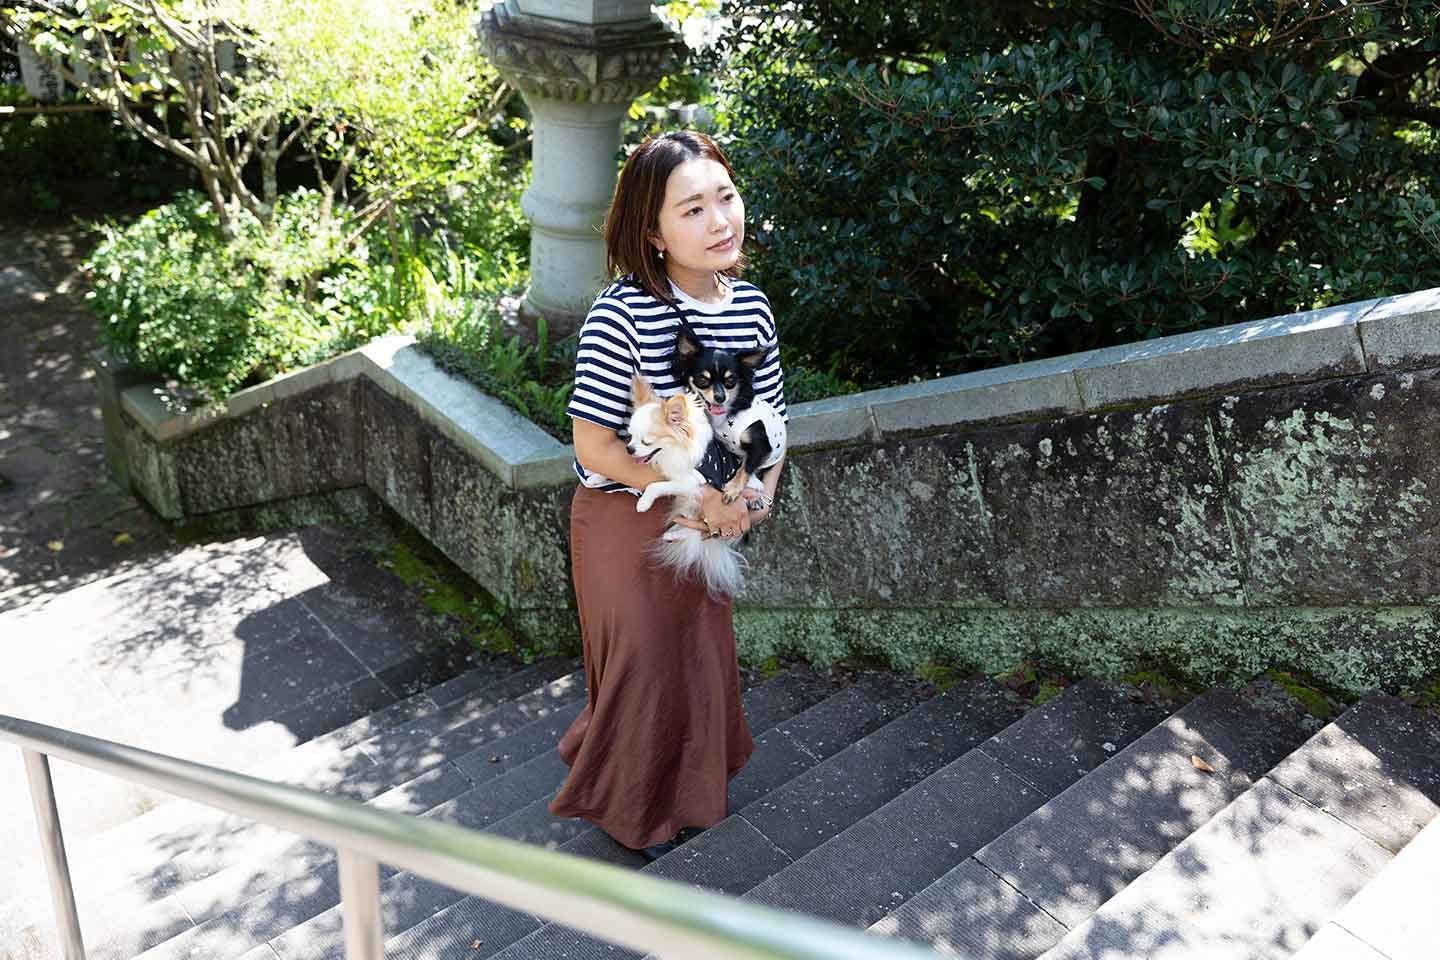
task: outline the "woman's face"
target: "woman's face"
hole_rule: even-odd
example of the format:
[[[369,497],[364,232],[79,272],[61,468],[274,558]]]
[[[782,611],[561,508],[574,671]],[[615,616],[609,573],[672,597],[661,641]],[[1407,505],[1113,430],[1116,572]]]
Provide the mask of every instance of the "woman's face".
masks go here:
[[[651,242],[664,253],[668,268],[707,274],[728,269],[738,261],[744,236],[744,204],[722,164],[710,158],[696,158],[686,161],[673,169],[667,180],[664,200],[658,217],[658,235],[652,235]]]

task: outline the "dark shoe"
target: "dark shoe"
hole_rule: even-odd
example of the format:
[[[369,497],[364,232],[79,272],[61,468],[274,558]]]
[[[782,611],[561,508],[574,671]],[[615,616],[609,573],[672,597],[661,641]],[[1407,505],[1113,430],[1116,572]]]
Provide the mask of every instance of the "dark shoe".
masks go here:
[[[639,851],[643,857],[652,862],[660,858],[674,850],[681,844],[678,835],[676,837],[642,849]]]

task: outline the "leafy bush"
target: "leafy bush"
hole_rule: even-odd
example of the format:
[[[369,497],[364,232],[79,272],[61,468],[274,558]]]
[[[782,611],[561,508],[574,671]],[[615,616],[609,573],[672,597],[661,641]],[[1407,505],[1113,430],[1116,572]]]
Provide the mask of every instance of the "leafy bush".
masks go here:
[[[510,406],[564,443],[571,439],[571,424],[566,412],[573,389],[573,373],[577,341],[574,335],[551,347],[543,318],[539,321],[537,341],[531,344],[521,333],[504,329],[501,312],[489,301],[486,307],[472,312],[446,326],[434,328],[418,337],[419,346],[446,372],[464,378]]]
[[[806,357],[797,362],[788,358],[784,360],[785,394],[787,405],[822,399],[854,393],[862,389],[858,383],[839,375],[832,369],[818,369],[811,358]]]
[[[249,268],[221,235],[218,220],[200,195],[189,192],[170,204],[156,208],[126,227],[109,222],[99,228],[103,238],[86,265],[94,273],[94,288],[88,295],[100,318],[99,340],[112,354],[151,374],[175,377],[207,396],[222,395],[242,385],[262,363],[273,362],[278,345],[273,329],[255,317],[264,289],[259,273]]]
[[[1440,5],[1403,3],[1258,5],[1230,0],[1174,0],[1128,4],[980,2],[772,4],[761,0],[727,0],[723,11],[735,23],[711,56],[726,142],[755,222],[754,272],[783,319],[787,346],[846,376],[872,384],[1034,358],[1440,284],[1435,208],[1440,120]]]
[[[473,38],[473,6],[460,0],[377,0],[359,5],[341,0],[210,0],[204,3],[6,3],[0,0],[0,27],[6,35],[27,40],[42,55],[85,68],[65,74],[87,98],[111,108],[118,122],[195,171],[227,236],[272,229],[280,195],[280,163],[287,155],[314,169],[313,186],[324,196],[314,215],[345,252],[361,247],[369,232],[430,201],[448,185],[483,181],[503,165],[504,148],[485,135],[508,123],[507,105],[515,93],[481,56]]]
[[[393,326],[417,332],[418,345],[449,373],[468,380],[561,439],[569,440],[568,400],[572,387],[575,337],[550,346],[542,318],[537,343],[503,325],[501,299],[518,297],[528,284],[528,223],[518,209],[515,187],[493,184],[490,189],[474,187],[415,217],[414,225],[401,225],[374,240],[368,269],[322,281],[326,309],[342,315],[383,317]],[[515,175],[515,183],[529,180],[523,171]]]
[[[365,275],[365,262],[341,253],[335,232],[320,230],[320,194],[303,190],[281,196],[268,230],[243,211],[232,220],[236,235],[228,237],[207,198],[191,191],[125,225],[109,222],[97,227],[102,237],[86,265],[93,275],[89,297],[98,315],[100,341],[114,355],[146,373],[177,380],[203,400],[212,400],[279,374],[325,358],[397,328],[393,315],[344,310],[339,300],[310,298],[307,287],[317,275],[343,286],[347,279]]]
[[[240,233],[228,241],[206,198],[191,192],[125,226],[110,223],[99,227],[103,237],[87,265],[93,276],[92,303],[99,315],[101,341],[111,352],[145,372],[177,380],[206,401],[287,371],[328,358],[390,332],[412,332],[445,369],[466,377],[552,431],[568,437],[568,405],[574,338],[551,348],[542,330],[538,345],[502,328],[498,305],[502,296],[523,290],[528,279],[523,252],[527,235],[511,200],[477,190],[455,195],[446,207],[454,222],[435,212],[371,237],[359,250],[345,248],[319,215],[320,194],[303,190],[282,196],[268,232],[243,213],[236,220]],[[491,236],[500,238],[494,248],[478,245]]]

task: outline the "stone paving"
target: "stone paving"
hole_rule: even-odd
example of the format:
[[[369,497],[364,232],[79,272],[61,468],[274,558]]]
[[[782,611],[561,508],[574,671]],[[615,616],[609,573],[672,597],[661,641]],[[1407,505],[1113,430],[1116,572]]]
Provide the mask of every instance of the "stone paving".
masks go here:
[[[87,243],[77,230],[16,230],[0,225],[0,711],[237,770],[473,665],[468,648],[456,645],[415,593],[376,561],[377,550],[394,534],[384,528],[320,527],[209,542],[181,538],[113,481],[104,467],[100,414],[88,360],[95,345],[95,322],[83,302],[83,278],[77,268]],[[68,836],[84,835],[136,815],[164,798],[152,792],[58,761],[53,765],[62,820]],[[35,868],[35,829],[19,751],[0,744],[0,899],[43,878]]]
[[[175,543],[169,529],[111,480],[104,466],[101,421],[89,358],[96,345],[94,316],[86,309],[79,266],[92,240],[75,228],[11,228],[0,230],[0,610],[8,609],[43,591],[98,575],[119,563],[138,560]]]

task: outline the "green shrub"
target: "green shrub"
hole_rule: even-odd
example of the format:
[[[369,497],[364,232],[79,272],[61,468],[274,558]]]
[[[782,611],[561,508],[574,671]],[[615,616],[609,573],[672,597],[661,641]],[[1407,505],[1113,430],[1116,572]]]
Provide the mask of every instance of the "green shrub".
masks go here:
[[[797,362],[788,359],[784,360],[785,394],[787,405],[845,395],[859,391],[862,387],[854,381],[836,374],[833,369],[827,370],[814,367],[812,358],[806,357]]]
[[[86,266],[93,272],[93,289],[88,295],[99,316],[99,341],[115,356],[152,375],[174,377],[208,395],[223,394],[241,385],[271,349],[263,328],[252,319],[263,289],[256,273],[243,269],[219,232],[218,222],[202,197],[192,193],[153,210],[126,227],[109,222],[99,227],[102,238]]]
[[[774,302],[788,347],[866,385],[959,371],[1440,285],[1440,237],[1435,233],[1440,5],[1407,3],[1258,5],[1230,0],[1172,0],[1163,4],[952,2],[786,4],[781,15],[765,0],[727,0],[724,11],[736,24],[711,57],[725,140],[756,222],[753,277]]]
[[[98,227],[103,237],[87,265],[93,276],[92,304],[99,315],[101,341],[114,355],[153,375],[177,380],[203,400],[215,400],[243,387],[361,345],[375,337],[396,332],[420,334],[434,352],[527,415],[553,425],[565,407],[556,378],[558,352],[500,332],[497,304],[502,296],[523,290],[527,280],[524,254],[529,236],[513,190],[498,181],[457,192],[441,205],[369,236],[364,244],[348,247],[320,215],[321,195],[305,189],[282,195],[268,230],[241,210],[235,221],[237,236],[227,239],[206,197],[190,192],[124,226],[110,222]]]
[[[576,336],[568,337],[551,347],[543,318],[538,324],[538,342],[530,343],[522,334],[504,329],[500,312],[490,300],[485,309],[478,310],[444,327],[435,328],[419,336],[418,344],[443,370],[467,380],[502,401],[558,439],[568,443],[571,439],[570,422],[566,413],[573,388]]]
[[[177,380],[203,399],[212,400],[365,339],[376,330],[351,331],[320,306],[304,301],[303,279],[331,262],[326,241],[308,234],[318,196],[304,191],[283,197],[275,216],[278,228],[267,234],[243,212],[238,216],[239,236],[227,241],[207,199],[191,191],[127,224],[106,223],[97,227],[102,237],[86,265],[92,274],[91,304],[99,316],[99,340],[112,354],[144,372]]]

